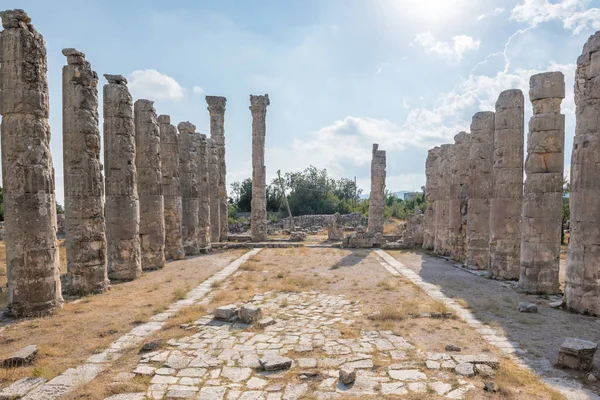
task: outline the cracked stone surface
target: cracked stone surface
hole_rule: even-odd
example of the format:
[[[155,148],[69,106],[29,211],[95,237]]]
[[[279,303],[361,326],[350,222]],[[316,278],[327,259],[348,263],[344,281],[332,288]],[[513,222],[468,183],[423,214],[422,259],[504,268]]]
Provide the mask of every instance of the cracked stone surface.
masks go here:
[[[344,297],[313,292],[295,293],[267,292],[255,295],[249,304],[259,307],[277,322],[261,330],[241,329],[239,324],[215,320],[209,315],[195,321],[189,329],[190,335],[181,338],[168,340],[166,347],[154,352],[144,354],[134,372],[141,375],[153,375],[146,395],[152,399],[172,398],[190,396],[200,399],[297,399],[308,392],[310,384],[318,398],[335,398],[345,393],[357,396],[369,394],[399,395],[426,392],[429,385],[446,389],[449,398],[461,398],[473,385],[465,380],[457,387],[453,387],[456,376],[451,369],[441,370],[427,370],[424,363],[451,361],[452,357],[445,353],[429,353],[416,348],[402,337],[390,331],[363,331],[357,338],[344,338],[337,328],[338,324],[350,326],[361,313],[360,303],[353,303]],[[290,358],[293,367],[287,371],[264,371],[260,362],[271,358],[280,363]],[[356,380],[347,386],[339,381],[340,369],[356,371]],[[386,360],[387,366],[375,368],[374,358]],[[299,379],[284,379],[285,374],[291,374]],[[415,354],[415,359],[410,362],[408,352]]]
[[[263,95],[251,95],[250,97],[252,120],[252,193],[251,216],[251,234],[253,242],[258,242],[266,240],[267,236],[266,190],[265,142],[266,130],[266,118],[267,106],[271,103],[267,94]]]
[[[386,168],[386,150],[379,150],[379,144],[373,144],[372,152],[371,173],[371,189],[369,199],[368,232],[383,234],[384,220],[385,196]]]

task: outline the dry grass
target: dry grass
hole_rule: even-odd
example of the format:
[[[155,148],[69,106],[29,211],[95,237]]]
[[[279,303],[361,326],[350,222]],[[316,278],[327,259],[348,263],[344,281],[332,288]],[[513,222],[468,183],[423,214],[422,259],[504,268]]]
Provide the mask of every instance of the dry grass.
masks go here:
[[[0,385],[25,377],[35,375],[50,379],[68,368],[76,366],[93,354],[100,352],[118,337],[127,332],[135,326],[148,320],[150,316],[163,310],[175,299],[181,298],[189,288],[198,284],[245,252],[236,250],[224,253],[216,253],[191,259],[169,263],[164,269],[145,274],[136,281],[116,285],[104,294],[86,297],[76,302],[65,304],[64,308],[49,317],[21,321],[8,326],[0,336],[0,360],[28,344],[37,344],[39,351],[38,360],[34,365],[13,370],[0,370]]]

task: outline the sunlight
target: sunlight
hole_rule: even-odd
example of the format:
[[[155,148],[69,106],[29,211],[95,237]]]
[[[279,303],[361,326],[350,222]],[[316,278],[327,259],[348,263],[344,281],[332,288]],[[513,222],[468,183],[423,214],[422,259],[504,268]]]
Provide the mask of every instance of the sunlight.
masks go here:
[[[472,4],[467,0],[386,0],[380,3],[383,12],[389,18],[405,20],[410,24],[416,24],[423,25],[424,28],[431,28],[437,25],[450,25],[456,23],[470,11]]]

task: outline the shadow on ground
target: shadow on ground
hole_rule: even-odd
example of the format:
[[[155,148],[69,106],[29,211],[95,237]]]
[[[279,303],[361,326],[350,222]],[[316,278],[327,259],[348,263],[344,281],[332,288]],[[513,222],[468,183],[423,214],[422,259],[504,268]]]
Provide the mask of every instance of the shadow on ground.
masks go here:
[[[336,263],[330,267],[330,271],[336,269],[343,267],[351,267],[356,265],[363,261],[371,252],[367,250],[354,250],[349,254],[341,259]]]

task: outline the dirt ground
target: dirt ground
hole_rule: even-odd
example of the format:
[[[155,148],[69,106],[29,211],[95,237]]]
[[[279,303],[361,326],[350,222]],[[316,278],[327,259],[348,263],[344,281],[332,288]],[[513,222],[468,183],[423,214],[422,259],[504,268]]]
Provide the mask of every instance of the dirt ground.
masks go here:
[[[451,262],[427,254],[421,251],[388,251],[392,256],[416,272],[427,282],[437,285],[446,296],[457,299],[464,306],[468,307],[479,320],[503,331],[509,340],[528,352],[521,359],[537,371],[543,371],[545,376],[556,377],[563,375],[565,371],[560,371],[552,367],[558,356],[558,350],[566,337],[573,337],[600,342],[600,319],[581,315],[549,307],[547,299],[541,296],[525,295],[503,285],[500,282],[477,276],[452,266]],[[538,303],[538,314],[524,314],[517,311],[519,301]],[[592,384],[586,379],[588,374],[571,373],[593,392],[600,394],[600,385]],[[594,358],[596,370],[600,369],[600,355],[598,352]],[[561,274],[564,284],[564,263],[563,261]]]
[[[15,322],[0,329],[0,359],[5,358],[24,346],[36,344],[39,350],[38,360],[33,366],[14,369],[0,369],[0,386],[26,376],[39,376],[50,379],[67,369],[77,365],[93,354],[102,350],[117,338],[130,330],[135,326],[147,321],[149,317],[167,308],[171,303],[184,297],[188,291],[244,253],[243,249],[234,251],[216,252],[206,255],[168,263],[164,269],[147,273],[135,281],[114,285],[104,294],[86,297],[74,302],[68,302],[52,316]]]

